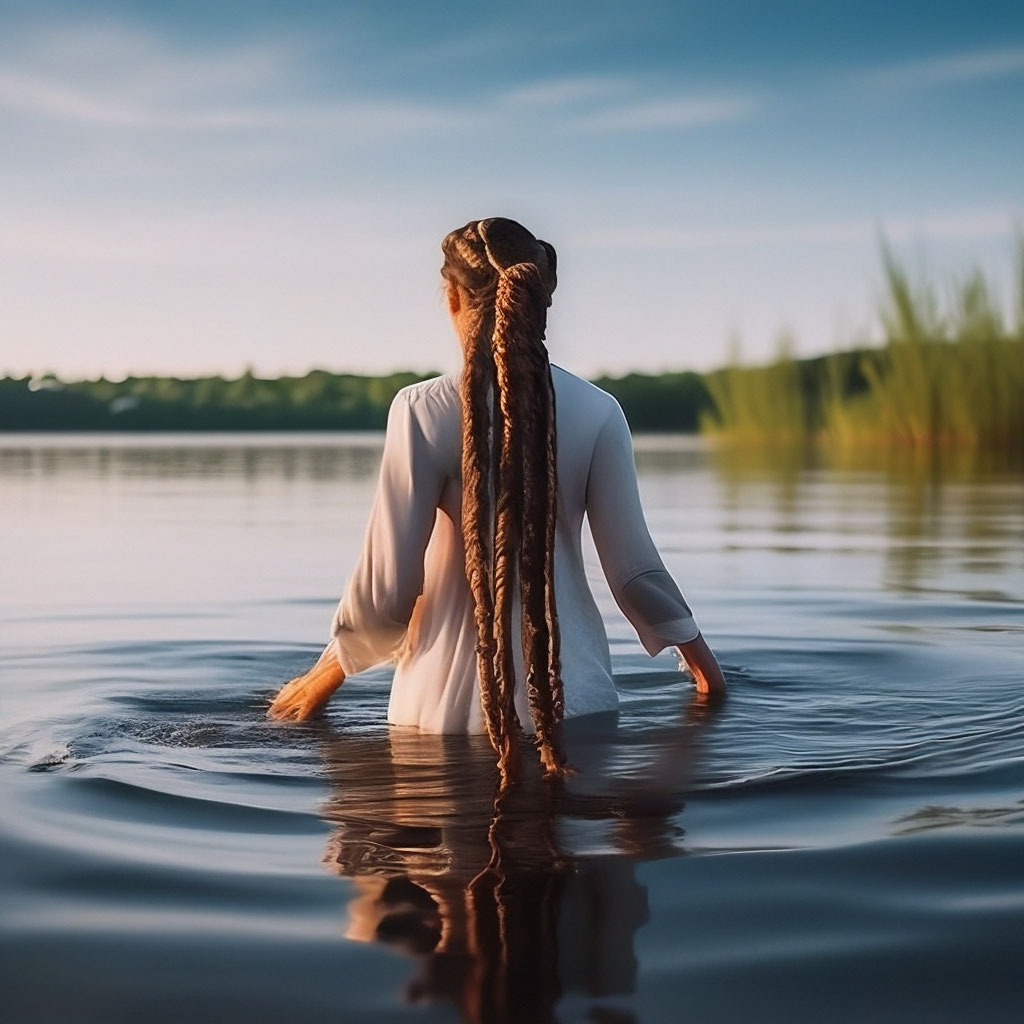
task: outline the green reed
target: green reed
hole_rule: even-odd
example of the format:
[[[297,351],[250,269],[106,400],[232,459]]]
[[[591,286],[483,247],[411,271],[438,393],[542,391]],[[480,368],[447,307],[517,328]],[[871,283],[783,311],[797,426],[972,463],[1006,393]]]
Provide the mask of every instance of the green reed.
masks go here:
[[[779,442],[792,442],[804,438],[808,434],[809,396],[802,378],[800,363],[794,359],[792,339],[787,333],[778,339],[776,357],[770,364],[753,367],[740,365],[739,345],[734,342],[731,360],[725,368],[708,374],[704,379],[714,407],[701,417],[701,430],[728,439],[762,439]]]
[[[955,284],[944,303],[934,284],[915,285],[888,249],[882,246],[886,289],[879,315],[883,340],[881,347],[837,353],[819,360],[794,360],[788,340],[781,344],[776,358],[767,366],[745,367],[734,357],[727,367],[708,375],[707,384],[715,409],[701,421],[704,430],[725,440],[758,440],[768,442],[821,439],[839,445],[964,446],[1023,450],[1024,446],[1024,247],[1021,243],[1018,305],[1014,317],[1006,320],[991,284],[977,271]]]

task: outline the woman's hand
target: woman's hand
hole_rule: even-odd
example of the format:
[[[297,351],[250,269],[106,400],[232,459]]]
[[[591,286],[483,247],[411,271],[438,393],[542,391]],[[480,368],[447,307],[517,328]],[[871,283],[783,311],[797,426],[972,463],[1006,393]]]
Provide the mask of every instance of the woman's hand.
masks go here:
[[[678,645],[678,649],[682,655],[694,679],[698,693],[712,698],[725,696],[726,688],[725,679],[717,660],[701,634],[688,643]]]
[[[267,712],[267,718],[283,721],[305,721],[315,716],[325,705],[345,679],[345,674],[334,657],[322,657],[318,663],[306,673],[291,680],[282,687],[273,700]]]

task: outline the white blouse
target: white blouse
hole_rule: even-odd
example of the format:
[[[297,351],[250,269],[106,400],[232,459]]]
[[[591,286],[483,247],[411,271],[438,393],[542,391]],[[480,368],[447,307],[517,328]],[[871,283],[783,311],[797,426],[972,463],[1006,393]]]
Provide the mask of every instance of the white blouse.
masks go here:
[[[390,408],[379,482],[360,557],[333,618],[330,647],[347,676],[389,660],[396,663],[387,721],[433,733],[485,732],[476,669],[474,605],[467,581],[461,530],[461,417],[458,376],[451,373],[400,389]],[[559,499],[554,565],[556,605],[559,617],[566,717],[618,709],[606,631],[586,578],[582,549],[582,522],[586,513],[603,570],[615,600],[652,658],[666,647],[694,640],[699,632],[693,616],[652,541],[640,503],[630,431],[620,405],[610,394],[552,363],[556,410]],[[533,732],[524,682],[521,644],[512,643],[517,673],[516,707],[525,731]],[[520,605],[515,591],[512,636],[519,637]]]

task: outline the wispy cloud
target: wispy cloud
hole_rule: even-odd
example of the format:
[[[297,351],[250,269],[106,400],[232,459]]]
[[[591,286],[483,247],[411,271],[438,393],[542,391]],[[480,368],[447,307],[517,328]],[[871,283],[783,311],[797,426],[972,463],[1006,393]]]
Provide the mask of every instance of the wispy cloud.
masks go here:
[[[938,211],[918,216],[900,216],[873,218],[858,218],[762,225],[688,227],[684,226],[632,226],[620,229],[604,229],[579,235],[572,239],[574,243],[598,248],[643,251],[719,248],[742,248],[768,246],[873,243],[882,235],[895,243],[927,239],[953,241],[1009,238],[1020,215],[1019,207],[1007,206]]]
[[[573,118],[567,126],[575,132],[597,134],[661,130],[685,130],[717,124],[742,121],[752,117],[763,105],[763,98],[752,95],[724,95],[720,96],[684,96],[648,99],[629,104],[621,104]]]
[[[570,5],[539,3],[531,13],[523,2],[511,7],[495,7],[477,25],[448,32],[442,30],[435,38],[418,39],[415,47],[404,56],[408,61],[418,66],[447,64],[456,61],[474,69],[487,69],[489,76],[504,69],[510,54],[558,54],[558,64],[563,67],[573,60],[574,52],[592,51],[595,46],[609,41],[620,44],[624,38],[642,38],[657,30],[658,15],[655,11],[643,15],[635,8],[618,10],[607,4],[597,17],[590,9],[584,18]]]
[[[350,100],[280,104],[256,101],[229,106],[199,103],[182,105],[147,103],[106,96],[44,77],[0,72],[0,107],[12,112],[104,128],[173,131],[348,131],[364,136],[407,134],[459,128],[475,122],[471,113],[451,107],[396,100],[356,97]]]
[[[460,128],[473,120],[473,114],[456,106],[376,95],[324,96],[305,86],[303,51],[295,41],[285,41],[278,48],[263,42],[215,51],[191,52],[170,46],[160,38],[133,29],[107,28],[74,32],[67,29],[28,37],[14,52],[0,53],[0,113],[106,129],[184,132],[347,132],[354,139]]]
[[[624,75],[573,75],[529,81],[489,96],[471,92],[464,98],[433,99],[405,90],[392,95],[352,85],[327,91],[309,67],[316,44],[291,37],[277,47],[264,39],[199,49],[135,27],[109,25],[102,27],[38,29],[19,40],[0,41],[0,117],[90,129],[102,140],[105,133],[204,133],[243,142],[261,134],[264,142],[278,137],[287,144],[336,138],[355,145],[362,140],[406,138],[483,126],[514,126],[527,116],[533,125],[582,134],[677,131],[749,119],[763,104],[763,98],[744,94],[666,95],[663,87]]]
[[[147,119],[144,109],[122,100],[92,95],[73,85],[36,75],[0,70],[0,107],[12,112],[47,117],[86,124],[122,127],[137,127],[145,123]]]
[[[135,88],[135,98],[150,101],[218,94],[234,97],[272,88],[302,69],[310,45],[304,40],[284,35],[270,40],[256,39],[242,40],[230,46],[214,46],[174,41],[156,32],[130,24],[85,22],[35,26],[8,33],[0,42],[0,62],[6,70],[21,69],[27,73],[45,69],[71,83],[110,93],[120,93],[127,87]]]
[[[543,80],[526,84],[504,93],[500,98],[507,103],[529,107],[544,108],[559,107],[589,101],[606,99],[611,96],[622,96],[636,90],[635,84],[623,76],[578,76]]]
[[[556,127],[578,134],[617,134],[635,132],[680,131],[714,124],[743,121],[754,115],[765,103],[765,97],[746,93],[706,94],[666,94],[664,87],[643,79],[614,74],[569,76],[528,82],[495,97],[505,106],[527,112],[532,116],[549,117]]]
[[[1010,47],[969,51],[943,55],[923,60],[908,61],[873,70],[862,75],[863,83],[874,88],[915,88],[963,83],[976,80],[1024,74],[1024,45]]]

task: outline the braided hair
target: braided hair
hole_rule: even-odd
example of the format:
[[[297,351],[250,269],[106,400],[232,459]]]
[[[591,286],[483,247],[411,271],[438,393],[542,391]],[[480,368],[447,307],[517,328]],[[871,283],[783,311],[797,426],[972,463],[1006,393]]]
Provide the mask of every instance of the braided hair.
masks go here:
[[[475,607],[480,695],[488,735],[497,755],[501,789],[506,790],[519,774],[519,724],[515,706],[516,675],[512,647],[512,599],[518,576],[522,613],[522,645],[526,688],[540,759],[549,776],[566,773],[561,736],[564,702],[554,578],[554,555],[557,509],[555,396],[545,339],[547,312],[556,283],[556,250],[511,219],[495,218],[469,223],[444,237],[442,277],[458,288],[464,310],[465,357],[460,386],[462,413],[462,524],[466,553],[466,572]]]

